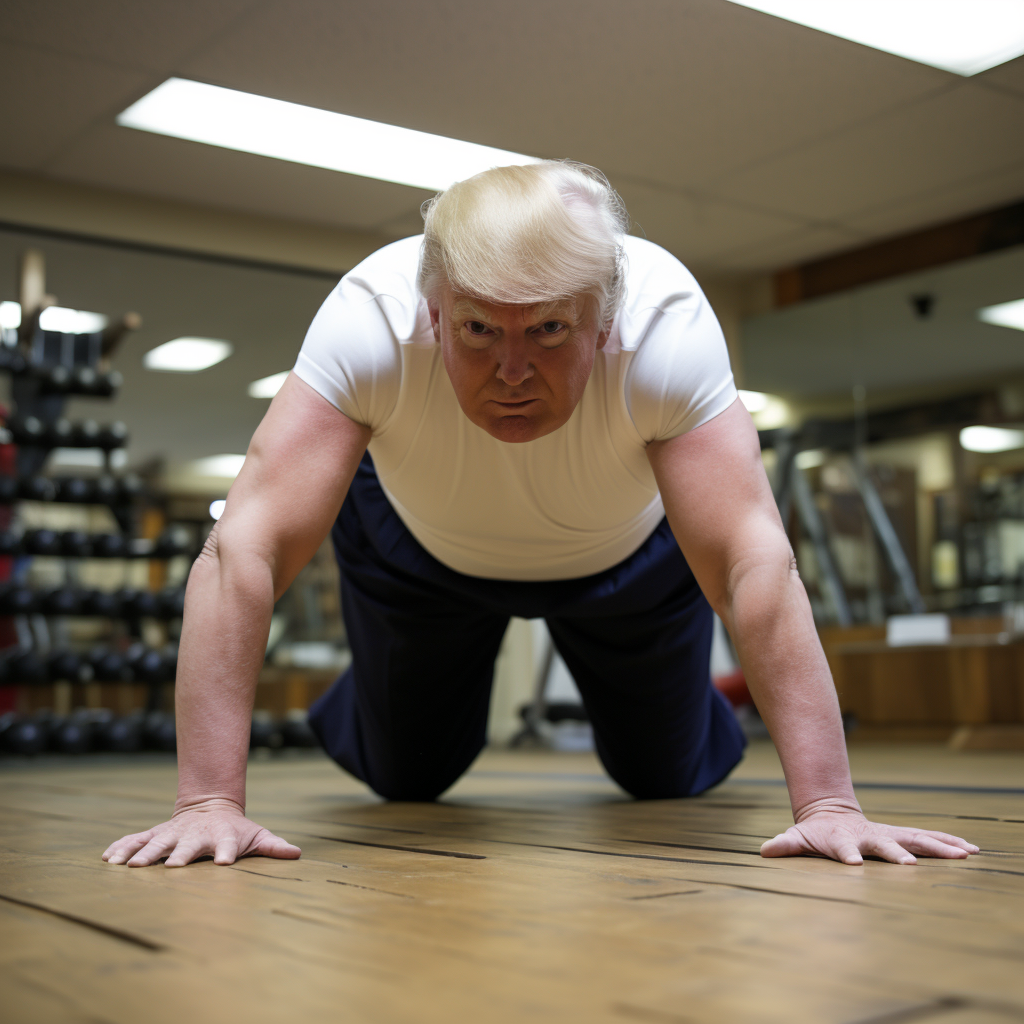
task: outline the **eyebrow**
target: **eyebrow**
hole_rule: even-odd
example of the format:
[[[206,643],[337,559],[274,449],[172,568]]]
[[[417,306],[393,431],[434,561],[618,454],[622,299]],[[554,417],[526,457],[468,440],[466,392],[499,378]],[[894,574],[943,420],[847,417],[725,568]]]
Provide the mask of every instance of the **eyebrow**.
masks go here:
[[[563,299],[534,304],[528,307],[534,312],[530,314],[536,324],[557,316],[571,321],[575,321],[575,301],[568,299]],[[489,322],[489,317],[471,298],[462,297],[455,300],[452,310],[452,316],[453,320],[467,316],[471,316],[484,322]]]

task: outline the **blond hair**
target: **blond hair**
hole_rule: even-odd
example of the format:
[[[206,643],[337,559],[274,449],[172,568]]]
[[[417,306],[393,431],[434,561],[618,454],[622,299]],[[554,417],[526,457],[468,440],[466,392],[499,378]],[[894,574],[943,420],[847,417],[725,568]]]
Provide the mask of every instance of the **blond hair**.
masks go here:
[[[454,291],[498,303],[526,305],[592,295],[596,299],[601,323],[611,323],[625,291],[625,259],[621,237],[630,224],[623,203],[600,170],[574,161],[544,161],[532,164],[494,168],[460,182],[423,204],[424,238],[417,281],[420,292],[432,300],[446,281]]]

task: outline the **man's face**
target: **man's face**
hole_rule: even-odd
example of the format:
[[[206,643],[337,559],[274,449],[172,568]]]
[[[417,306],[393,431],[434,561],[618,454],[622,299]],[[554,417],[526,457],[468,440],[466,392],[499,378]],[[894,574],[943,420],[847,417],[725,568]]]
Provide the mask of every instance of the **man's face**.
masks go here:
[[[604,346],[608,333],[598,325],[596,301],[589,297],[527,306],[498,304],[456,293],[445,285],[437,302],[429,303],[435,338],[442,347],[443,360],[461,407],[471,421],[499,440],[513,443],[534,440],[557,429],[567,421],[580,400],[592,370],[596,350]]]

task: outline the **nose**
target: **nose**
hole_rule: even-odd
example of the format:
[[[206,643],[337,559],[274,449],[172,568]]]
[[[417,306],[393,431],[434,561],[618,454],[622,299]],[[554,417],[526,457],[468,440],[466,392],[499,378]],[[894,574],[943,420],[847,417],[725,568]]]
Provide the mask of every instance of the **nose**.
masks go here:
[[[505,337],[499,344],[497,353],[498,363],[496,375],[500,380],[510,386],[518,386],[534,375],[534,368],[530,361],[528,346],[525,338]]]

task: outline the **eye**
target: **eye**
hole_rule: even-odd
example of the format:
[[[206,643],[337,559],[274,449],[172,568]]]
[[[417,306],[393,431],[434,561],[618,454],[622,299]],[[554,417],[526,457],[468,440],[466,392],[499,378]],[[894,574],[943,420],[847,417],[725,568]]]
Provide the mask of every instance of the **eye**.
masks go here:
[[[460,331],[463,342],[468,346],[475,349],[482,349],[488,347],[494,339],[494,331],[486,324],[479,321],[471,320],[463,323]]]
[[[562,344],[567,336],[568,330],[566,324],[559,321],[551,320],[543,323],[535,329],[535,337],[540,345],[547,348],[553,348]]]

